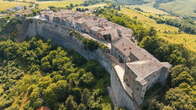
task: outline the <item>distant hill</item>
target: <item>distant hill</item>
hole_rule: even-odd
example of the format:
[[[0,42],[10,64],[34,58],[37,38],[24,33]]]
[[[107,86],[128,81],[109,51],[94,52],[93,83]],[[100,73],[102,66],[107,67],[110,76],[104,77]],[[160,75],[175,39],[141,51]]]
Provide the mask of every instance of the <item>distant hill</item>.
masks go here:
[[[134,5],[137,4],[143,4],[148,2],[150,0],[113,0],[119,2],[119,3],[128,4]]]
[[[191,17],[196,18],[196,0],[113,0],[118,2],[120,3],[132,5],[142,5],[151,4],[152,7],[156,7],[157,8],[165,11],[175,15],[183,16],[187,16]]]
[[[123,3],[128,4],[135,5],[138,4],[136,5],[140,4],[153,3],[151,2],[164,3],[173,1],[175,0],[113,0],[119,2],[119,3]]]
[[[174,1],[176,0],[156,0],[156,2],[163,3]]]
[[[177,15],[183,16],[187,16],[194,17],[196,18],[196,12],[195,14],[196,6],[196,0],[173,0],[173,1],[165,3],[161,3],[159,6],[160,9],[164,9],[164,10]]]

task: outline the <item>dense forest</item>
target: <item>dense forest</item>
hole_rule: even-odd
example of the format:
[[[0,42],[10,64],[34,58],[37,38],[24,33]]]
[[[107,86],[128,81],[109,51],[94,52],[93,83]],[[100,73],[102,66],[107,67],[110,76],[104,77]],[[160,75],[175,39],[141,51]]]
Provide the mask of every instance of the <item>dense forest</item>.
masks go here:
[[[152,88],[148,91],[145,97],[145,101],[143,105],[143,110],[195,110],[196,106],[196,96],[196,86],[195,82],[196,78],[196,54],[191,52],[186,49],[181,45],[173,44],[171,44],[165,41],[158,36],[156,30],[152,28],[147,28],[149,29],[144,28],[143,24],[135,19],[131,19],[125,15],[118,13],[116,10],[100,9],[95,12],[95,14],[106,18],[111,21],[132,29],[137,40],[139,45],[147,50],[151,53],[161,61],[166,61],[172,64],[173,66],[169,75],[168,82],[163,88],[159,85]]]
[[[112,104],[110,100],[107,92],[107,88],[110,82],[109,75],[97,62],[93,61],[88,61],[75,52],[70,50],[69,51],[57,46],[51,44],[51,41],[47,41],[47,42],[37,38],[32,38],[22,42],[17,42],[9,40],[0,41],[0,109],[11,110],[17,110],[21,109],[28,110],[33,110],[37,109],[41,107],[48,107],[53,110],[112,110]]]
[[[85,2],[80,5],[86,6],[93,5],[100,3],[106,3],[110,1],[106,0],[85,0],[87,1],[83,1]]]

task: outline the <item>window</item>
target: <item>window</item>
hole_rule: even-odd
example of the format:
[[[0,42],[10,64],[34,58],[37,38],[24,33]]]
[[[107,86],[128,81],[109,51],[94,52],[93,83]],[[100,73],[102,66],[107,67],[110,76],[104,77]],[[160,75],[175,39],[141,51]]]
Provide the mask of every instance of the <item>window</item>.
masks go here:
[[[105,34],[107,35],[103,35],[103,36],[105,40],[110,42],[111,40],[111,35],[109,34]]]
[[[128,82],[128,80],[129,79],[125,78],[125,81]]]
[[[123,58],[122,59],[119,55],[119,61],[120,63],[124,63]]]

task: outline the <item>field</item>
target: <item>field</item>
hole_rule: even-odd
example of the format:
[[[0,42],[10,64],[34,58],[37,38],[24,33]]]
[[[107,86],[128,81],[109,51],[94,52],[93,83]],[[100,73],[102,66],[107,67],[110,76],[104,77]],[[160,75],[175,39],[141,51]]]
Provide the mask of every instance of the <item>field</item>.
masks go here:
[[[130,5],[126,7],[128,7],[133,8],[131,9],[138,8],[139,8],[145,11],[146,12],[153,14],[161,14],[168,15],[168,13],[164,11],[151,7],[153,6],[145,5]]]
[[[148,3],[149,1],[149,3],[138,5],[127,5],[127,7],[134,9],[135,8],[139,8],[145,11],[146,12],[153,14],[162,14],[167,15],[168,13],[164,11],[154,8],[153,5],[154,5],[156,1],[154,0],[146,0]]]
[[[170,13],[171,13],[182,16],[187,16],[196,17],[196,13],[193,11],[196,11],[196,0],[174,0],[170,2],[164,3],[158,3],[155,1],[157,0],[144,0],[150,3],[148,3],[139,5],[132,5],[128,7],[134,8],[137,7],[143,9],[141,10],[146,10],[147,12],[159,14],[166,14],[166,12],[159,10],[160,9],[162,9]],[[159,4],[158,7],[159,9],[155,9],[153,5],[156,4],[156,3]]]
[[[39,4],[39,8],[43,9],[48,7],[49,6],[61,7],[65,7],[70,4],[79,4],[83,3],[84,0],[66,0],[64,1],[49,1],[37,2],[35,3]]]
[[[25,0],[26,3],[22,2],[24,1],[11,2],[0,0],[0,11],[4,11],[4,10],[18,6],[27,6],[31,4],[27,2],[34,2],[38,4],[39,4],[39,8],[43,9],[48,8],[48,6],[63,7],[64,7],[70,4],[79,4],[83,3],[84,0],[73,0],[57,1],[43,1],[35,2],[35,0]]]
[[[131,18],[135,18],[139,21],[145,24],[143,25],[147,28],[151,26],[155,28],[158,32],[158,35],[165,40],[171,43],[180,44],[184,45],[187,49],[191,51],[196,52],[196,35],[187,34],[183,33],[179,34],[178,31],[179,29],[175,27],[164,24],[157,24],[155,20],[151,19],[147,16],[146,17],[145,13],[138,12],[134,10],[126,8],[123,8],[120,12],[130,17]]]
[[[95,8],[107,6],[109,4],[104,3],[100,3],[100,4],[91,5],[87,6],[79,6],[75,8],[83,8],[94,9]]]
[[[195,10],[196,10],[196,0],[174,0],[174,1],[166,3],[164,3],[160,4],[160,8],[161,8],[169,12],[171,12],[179,15],[196,17],[196,13],[192,12]]]
[[[0,0],[0,11],[3,11],[8,9],[11,8],[18,6],[28,6],[29,4],[28,3],[18,2],[11,2]]]

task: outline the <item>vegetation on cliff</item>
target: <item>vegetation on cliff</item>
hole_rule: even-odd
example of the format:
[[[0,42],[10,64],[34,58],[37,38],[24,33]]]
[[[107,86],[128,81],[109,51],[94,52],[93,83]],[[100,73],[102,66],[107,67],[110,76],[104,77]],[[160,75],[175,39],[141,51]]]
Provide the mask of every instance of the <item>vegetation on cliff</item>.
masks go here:
[[[75,37],[79,40],[84,44],[84,47],[86,50],[93,51],[97,50],[99,48],[103,50],[106,50],[108,47],[103,44],[89,38],[86,38],[78,32],[73,30],[72,30],[69,32],[70,36],[74,36]]]
[[[51,45],[50,41],[46,42],[36,38],[31,39],[23,42],[15,42],[10,40],[4,41],[0,41],[0,105],[0,109],[10,110],[12,109],[17,110],[21,109],[28,110],[34,110],[45,105],[53,110],[87,110],[85,109],[94,110],[112,110],[112,105],[109,98],[107,91],[107,86],[109,86],[109,75],[97,62],[93,61],[88,61],[76,53],[72,51],[68,51],[60,47],[55,46]]]

